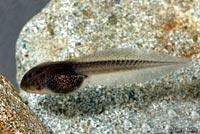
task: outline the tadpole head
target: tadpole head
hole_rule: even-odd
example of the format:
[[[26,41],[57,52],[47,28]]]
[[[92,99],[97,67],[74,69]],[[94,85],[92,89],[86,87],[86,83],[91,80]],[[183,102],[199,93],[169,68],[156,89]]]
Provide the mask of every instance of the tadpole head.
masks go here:
[[[30,69],[23,77],[20,84],[21,89],[22,89],[27,92],[41,94],[52,94],[54,95],[67,94],[72,92],[75,91],[80,88],[85,78],[87,78],[87,76],[85,75],[76,73],[74,68],[73,67],[73,63],[69,62],[65,63],[66,62],[47,62],[49,63],[44,63]]]
[[[44,67],[38,66],[35,67],[31,69],[27,72],[25,74],[22,79],[20,84],[20,88],[27,92],[36,93],[42,93],[42,91],[45,87],[45,72]]]

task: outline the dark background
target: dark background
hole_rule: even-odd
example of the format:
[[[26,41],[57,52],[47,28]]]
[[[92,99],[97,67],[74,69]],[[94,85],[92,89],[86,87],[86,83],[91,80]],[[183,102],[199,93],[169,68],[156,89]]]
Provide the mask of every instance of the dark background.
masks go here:
[[[18,36],[22,28],[26,23],[29,20],[35,15],[39,12],[40,12],[43,7],[50,1],[48,0],[0,0],[0,73],[4,75],[9,80],[13,83],[16,88],[18,88],[18,86],[16,82],[16,70],[15,51],[15,47]]]

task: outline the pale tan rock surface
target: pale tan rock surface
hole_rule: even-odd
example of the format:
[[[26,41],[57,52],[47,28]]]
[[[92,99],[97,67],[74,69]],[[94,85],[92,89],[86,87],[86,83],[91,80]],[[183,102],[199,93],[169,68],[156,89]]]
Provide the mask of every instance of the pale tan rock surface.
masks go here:
[[[141,1],[129,0],[122,1],[118,0],[99,1],[83,0],[52,0],[39,14],[29,21],[22,31],[18,40],[16,54],[17,61],[18,81],[19,83],[25,72],[34,66],[42,62],[49,61],[65,60],[85,54],[92,53],[99,50],[104,50],[108,48],[120,48],[124,47],[153,49],[168,54],[181,57],[189,57],[199,52],[200,48],[200,24],[200,4],[198,0],[188,1],[158,0],[145,0]],[[166,133],[175,128],[197,128],[200,132],[200,61],[200,55],[194,56],[190,67],[176,72],[166,77],[150,81],[144,84],[122,85],[118,85],[115,87],[106,87],[100,85],[96,87],[90,86],[70,95],[59,96],[39,95],[29,94],[24,92],[20,94],[30,107],[40,118],[51,133],[59,134],[78,133],[89,133],[93,134],[100,133]]]
[[[9,81],[5,79],[1,74],[0,76],[0,134],[47,134],[46,130],[45,129],[41,122],[38,118],[22,100],[21,98],[16,91],[16,90]]]

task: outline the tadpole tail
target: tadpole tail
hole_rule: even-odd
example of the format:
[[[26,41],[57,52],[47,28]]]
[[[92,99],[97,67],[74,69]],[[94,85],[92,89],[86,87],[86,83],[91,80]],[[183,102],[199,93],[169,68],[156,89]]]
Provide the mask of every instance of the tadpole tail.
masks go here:
[[[148,81],[168,74],[176,71],[182,68],[187,67],[191,64],[191,59],[185,58],[180,58],[172,56],[166,54],[162,54],[151,50],[129,49],[113,49],[104,51],[100,52],[97,52],[86,56],[80,57],[74,60],[75,72],[79,74],[84,74],[88,76],[85,82],[87,81],[87,84],[96,85],[107,85],[126,84],[142,82]]]

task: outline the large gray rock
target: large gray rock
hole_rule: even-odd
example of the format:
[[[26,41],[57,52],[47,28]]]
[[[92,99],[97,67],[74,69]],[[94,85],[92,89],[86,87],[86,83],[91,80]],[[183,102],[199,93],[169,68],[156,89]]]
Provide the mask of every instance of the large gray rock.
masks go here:
[[[1,74],[0,77],[0,134],[47,134],[47,132],[46,130],[39,119],[22,100],[21,98],[16,91],[16,90],[9,81],[5,79]]]
[[[160,51],[173,55],[189,57],[199,52],[199,23],[200,5],[199,0],[184,2],[166,1],[162,0],[142,1],[136,1],[128,0],[124,1],[114,0],[105,1],[65,0],[52,0],[47,6],[24,27],[18,39],[16,53],[17,63],[18,81],[19,83],[25,72],[34,66],[42,62],[51,61],[64,60],[112,47],[123,48],[121,47],[139,48],[143,47]],[[182,128],[186,129],[191,127],[200,128],[200,66],[199,64],[200,56],[194,56],[190,68],[183,69],[165,77],[147,82],[143,84],[123,85],[118,85],[114,87],[107,87],[100,85],[96,87],[90,86],[72,94],[61,96],[39,95],[21,92],[22,98],[26,101],[30,107],[40,118],[49,131],[56,134],[73,133],[157,133],[165,133],[176,128]]]

